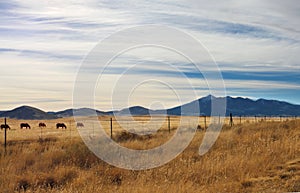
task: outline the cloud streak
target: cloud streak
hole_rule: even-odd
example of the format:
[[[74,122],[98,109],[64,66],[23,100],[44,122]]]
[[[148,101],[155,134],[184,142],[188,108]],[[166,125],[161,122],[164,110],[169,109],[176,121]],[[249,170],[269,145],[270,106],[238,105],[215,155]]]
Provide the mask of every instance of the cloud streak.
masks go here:
[[[0,55],[1,59],[0,68],[0,80],[1,98],[0,109],[7,109],[19,104],[41,102],[37,105],[42,105],[50,110],[60,110],[62,106],[70,106],[72,102],[72,90],[77,71],[83,59],[99,41],[118,31],[129,27],[148,24],[157,24],[166,25],[183,30],[203,43],[218,63],[226,84],[228,94],[261,98],[262,97],[286,100],[299,104],[300,67],[299,63],[300,59],[300,4],[296,1],[262,0],[244,1],[230,0],[225,2],[214,0],[208,2],[201,0],[132,1],[83,0],[57,1],[12,0],[0,2]],[[108,77],[120,74],[132,64],[137,64],[136,68],[128,73],[129,77],[140,77],[151,74],[160,77],[164,77],[166,81],[172,82],[189,101],[189,91],[185,91],[183,82],[185,78],[176,73],[176,68],[194,82],[200,96],[209,94],[202,84],[197,82],[205,82],[202,75],[194,71],[193,66],[181,57],[158,49],[149,49],[141,49],[137,52],[126,53],[118,58],[112,67],[105,72],[108,88],[113,86]],[[154,98],[162,92],[162,88],[151,88]],[[103,101],[104,109],[109,109],[109,94]],[[211,69],[208,61],[203,61],[203,66],[208,73]],[[96,65],[90,72],[97,74],[99,70]],[[44,106],[42,101],[49,101],[50,105]],[[139,102],[147,106],[148,100]],[[172,101],[170,97],[165,97],[167,101]],[[167,64],[171,64],[174,68],[170,68]],[[146,97],[151,98],[149,92]]]

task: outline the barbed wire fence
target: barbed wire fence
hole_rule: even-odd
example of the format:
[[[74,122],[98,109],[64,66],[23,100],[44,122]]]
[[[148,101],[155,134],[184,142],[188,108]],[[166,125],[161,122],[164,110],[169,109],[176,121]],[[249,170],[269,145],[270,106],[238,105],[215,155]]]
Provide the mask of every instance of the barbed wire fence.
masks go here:
[[[177,116],[157,117],[149,122],[149,116],[138,116],[133,119],[123,118],[107,117],[99,119],[99,122],[92,122],[92,125],[85,125],[80,129],[92,129],[92,133],[94,134],[98,124],[100,123],[102,128],[108,133],[112,139],[115,133],[123,131],[124,129],[122,125],[129,129],[127,132],[143,130],[147,133],[148,130],[153,131],[158,131],[159,130],[168,133],[170,133],[177,128],[181,119],[189,119],[189,116]],[[58,120],[48,120],[47,128],[37,126],[38,121],[34,121],[34,125],[32,124],[33,120],[28,120],[27,122],[32,125],[32,129],[22,129],[18,126],[25,120],[20,121],[18,120],[11,120],[7,118],[3,118],[3,125],[2,123],[0,133],[3,132],[3,136],[2,141],[5,152],[10,140],[24,140],[35,139],[42,140],[51,137],[69,137],[70,139],[80,135],[76,134],[78,124],[72,119],[66,121],[67,129],[56,129],[55,125]],[[281,122],[293,120],[297,120],[299,116],[289,116],[285,115],[277,116],[271,116],[259,115],[253,116],[241,115],[233,116],[231,117],[220,117],[219,115],[218,124],[222,118],[225,120],[223,124],[231,126],[240,124],[268,122]],[[207,116],[199,116],[198,130],[200,128],[203,130],[207,129],[210,123],[211,117]],[[185,127],[189,127],[191,126],[187,120]],[[19,134],[17,130],[23,130]]]

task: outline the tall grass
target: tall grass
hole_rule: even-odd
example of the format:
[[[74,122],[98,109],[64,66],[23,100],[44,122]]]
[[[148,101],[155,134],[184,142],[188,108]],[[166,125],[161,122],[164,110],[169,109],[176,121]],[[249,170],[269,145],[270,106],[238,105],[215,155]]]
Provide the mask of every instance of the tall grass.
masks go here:
[[[237,124],[231,128],[228,126],[224,126],[219,138],[211,150],[203,156],[198,156],[198,149],[205,131],[197,131],[193,140],[186,150],[175,159],[163,166],[153,169],[141,171],[131,171],[122,169],[109,165],[96,157],[83,143],[77,133],[73,131],[72,137],[68,137],[68,130],[65,136],[49,136],[43,139],[33,138],[25,140],[16,139],[10,142],[5,156],[3,147],[0,148],[0,192],[107,192],[226,192],[277,192],[300,191],[300,120],[281,122],[266,122]],[[115,133],[114,138],[121,145],[135,149],[149,149],[164,143],[174,131],[174,127],[170,135],[167,130],[161,131],[154,135],[140,137],[121,131]],[[15,135],[18,136],[24,130],[15,130]],[[29,131],[37,134],[39,129]]]

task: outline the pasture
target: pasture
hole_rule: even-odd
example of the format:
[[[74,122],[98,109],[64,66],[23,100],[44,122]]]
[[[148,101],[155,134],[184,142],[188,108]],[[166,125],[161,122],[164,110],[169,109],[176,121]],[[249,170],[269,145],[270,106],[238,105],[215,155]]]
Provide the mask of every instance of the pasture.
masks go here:
[[[12,129],[7,131],[7,149],[5,154],[3,144],[3,131],[0,130],[0,192],[134,192],[252,192],[291,192],[300,191],[300,121],[292,118],[275,118],[264,120],[264,118],[243,118],[235,117],[233,127],[228,126],[229,119],[226,118],[221,134],[211,150],[203,156],[198,155],[198,150],[205,132],[201,130],[197,130],[193,140],[183,153],[170,162],[158,168],[140,171],[133,171],[122,169],[112,166],[97,158],[83,143],[76,128],[77,124],[72,117],[54,120],[16,120],[8,119],[7,123]],[[180,117],[170,117],[170,127],[166,118],[159,127],[155,123],[148,125],[149,117],[134,117],[140,124],[134,124],[125,117],[122,117],[119,124],[113,119],[112,137],[120,145],[134,149],[147,149],[159,146],[169,140],[175,133],[179,124]],[[134,130],[141,130],[146,126],[147,130],[158,129],[155,133],[144,136],[132,135],[124,131],[120,124]],[[106,132],[110,137],[110,117],[99,117]],[[84,123],[84,126],[77,129],[88,129],[92,131],[97,127]],[[68,129],[56,129],[56,123],[65,123]],[[184,117],[183,127],[190,127],[189,117]],[[32,129],[20,129],[20,123],[28,123]],[[205,124],[202,116],[198,124],[203,128]],[[45,128],[38,127],[41,122],[47,123]],[[211,118],[205,118],[208,124]]]

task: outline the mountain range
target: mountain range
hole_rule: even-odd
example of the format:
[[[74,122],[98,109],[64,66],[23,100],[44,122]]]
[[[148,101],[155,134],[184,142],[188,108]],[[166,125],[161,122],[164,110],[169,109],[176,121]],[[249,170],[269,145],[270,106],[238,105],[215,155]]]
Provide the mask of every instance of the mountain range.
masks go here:
[[[121,116],[124,115],[155,115],[163,114],[174,115],[207,115],[207,116],[211,115],[211,106],[212,102],[219,103],[226,100],[226,117],[231,113],[235,116],[300,116],[300,105],[293,104],[282,101],[261,99],[255,100],[240,97],[234,98],[229,96],[225,97],[215,97],[211,95],[207,96],[183,105],[168,109],[154,110],[148,109],[144,107],[139,106],[135,106],[123,109],[119,111],[112,111],[106,112],[92,109],[88,108],[72,109],[67,109],[62,111],[54,112],[46,112],[34,107],[27,106],[23,106],[7,111],[0,111],[0,117],[6,117],[18,119],[26,119],[30,120],[37,119],[54,119],[62,117],[79,116],[89,116],[97,114],[98,115],[113,115],[113,114]],[[197,105],[199,105],[199,111],[197,111]]]

